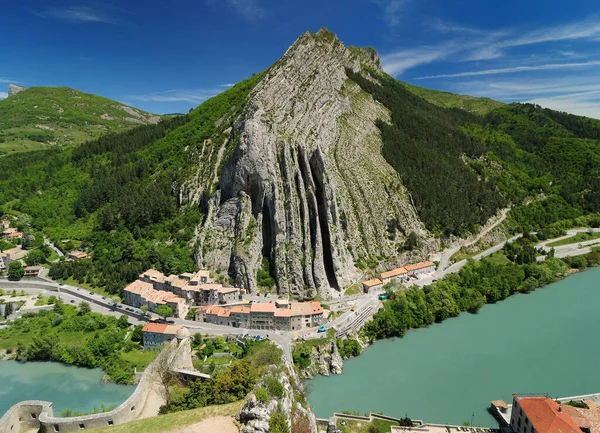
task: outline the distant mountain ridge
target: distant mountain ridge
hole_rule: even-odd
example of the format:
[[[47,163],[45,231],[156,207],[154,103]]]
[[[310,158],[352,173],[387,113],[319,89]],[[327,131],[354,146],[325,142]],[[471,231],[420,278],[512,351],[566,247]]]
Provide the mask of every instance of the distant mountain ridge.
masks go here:
[[[26,88],[12,84],[8,88],[9,97],[0,102],[0,152],[7,153],[30,151],[50,146],[76,145],[109,133],[117,133],[141,124],[153,124],[160,121],[161,116],[151,114],[103,97],[85,93],[66,87],[36,87]]]

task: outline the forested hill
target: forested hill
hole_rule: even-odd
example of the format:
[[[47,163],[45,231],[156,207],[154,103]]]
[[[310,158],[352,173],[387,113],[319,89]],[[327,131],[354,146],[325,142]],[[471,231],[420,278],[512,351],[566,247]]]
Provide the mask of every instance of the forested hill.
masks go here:
[[[316,35],[306,34],[270,69],[249,78],[206,102],[185,116],[167,117],[157,124],[141,125],[124,132],[109,134],[76,147],[52,149],[0,157],[0,213],[15,216],[21,229],[59,244],[63,240],[92,253],[92,261],[53,264],[50,275],[79,281],[117,293],[148,266],[170,274],[194,270],[197,262],[213,270],[223,282],[240,276],[231,269],[244,257],[249,258],[242,268],[249,279],[280,283],[279,276],[287,277],[281,265],[297,260],[300,278],[316,276],[316,268],[321,267],[321,284],[335,283],[342,264],[364,269],[387,269],[401,253],[412,254],[415,259],[427,255],[418,246],[437,237],[464,236],[475,231],[500,209],[511,205],[509,219],[513,232],[537,230],[538,236],[553,235],[570,226],[600,223],[600,121],[523,104],[496,105],[477,99],[469,112],[450,104],[429,102],[398,81],[363,63],[378,66],[376,53],[346,49],[327,31]],[[304,71],[316,51],[319,55],[316,66],[327,65],[328,71]],[[367,199],[383,207],[375,216],[372,209],[358,208]],[[353,67],[333,69],[330,56]],[[7,99],[5,104],[36,91],[31,88]],[[288,236],[280,230],[291,227],[301,231],[298,236]],[[327,111],[326,128],[321,129],[321,109]],[[334,92],[328,87],[334,78],[342,90]],[[296,94],[292,97],[278,87],[283,83]],[[210,254],[219,255],[220,262],[209,262]],[[339,134],[319,134],[340,127]],[[353,108],[340,118],[338,109]],[[65,91],[69,98],[86,95]],[[296,214],[299,225],[287,224]],[[367,223],[380,222],[377,232]],[[328,94],[327,104],[319,95]]]
[[[600,121],[543,108],[530,104],[500,104],[494,109],[479,109],[487,114],[477,115],[453,107],[444,108],[419,97],[400,82],[384,74],[368,71],[362,75],[349,72],[348,76],[389,109],[392,115],[392,123],[379,122],[383,143],[383,156],[398,172],[414,198],[420,216],[427,226],[436,233],[462,235],[474,230],[501,207],[512,205],[511,219],[515,231],[540,230],[555,233],[568,226],[582,224],[591,219],[600,221],[597,215],[600,209]],[[437,91],[428,91],[428,95],[435,95]]]
[[[0,101],[0,154],[4,153],[25,152],[54,146],[75,145],[94,139],[106,134],[120,132],[142,124],[154,124],[160,121],[160,117],[100,96],[85,93],[66,87],[31,87]]]

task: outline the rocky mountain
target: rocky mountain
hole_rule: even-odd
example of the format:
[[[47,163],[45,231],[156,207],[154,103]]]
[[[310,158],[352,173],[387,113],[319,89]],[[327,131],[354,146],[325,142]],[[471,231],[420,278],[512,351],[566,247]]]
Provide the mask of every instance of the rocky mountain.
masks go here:
[[[25,87],[20,86],[13,84],[9,84],[8,89],[8,96],[12,96],[26,89]]]
[[[169,274],[187,272],[196,266],[210,269],[218,280],[256,291],[260,288],[292,294],[299,298],[335,298],[358,281],[399,264],[425,259],[450,242],[475,232],[501,209],[511,207],[505,229],[516,232],[532,231],[557,236],[564,227],[593,224],[600,210],[600,121],[524,104],[509,104],[410,86],[383,73],[376,51],[346,46],[325,28],[316,33],[305,32],[274,65],[208,100],[184,116],[168,117],[153,125],[151,116],[110,101],[101,110],[89,104],[85,126],[101,119],[100,126],[129,125],[133,119],[148,123],[119,134],[111,134],[66,151],[58,149],[0,158],[0,205],[3,211],[30,215],[31,225],[55,241],[70,239],[84,242],[95,257],[85,274],[57,264],[51,273],[96,284],[115,294],[150,266]],[[48,96],[45,110],[64,111],[61,122],[70,121],[73,104],[84,104],[85,95],[69,89],[53,89],[67,97],[60,104]],[[20,99],[37,93],[34,87],[0,101],[0,121],[6,129],[6,107],[11,107],[13,123],[38,109],[24,103],[21,117],[15,115]]]
[[[12,84],[8,88],[8,98],[0,101],[0,152],[7,153],[36,150],[49,146],[76,145],[99,137],[105,134],[124,131],[138,125],[158,123],[160,117],[100,96],[85,93],[66,87],[36,87],[26,88]]]
[[[357,72],[367,68],[381,71],[377,53],[370,49],[347,48],[329,31],[322,29],[317,34],[305,33],[288,50],[251,92],[245,109],[233,125],[232,135],[237,142],[234,152],[224,165],[217,194],[208,201],[205,220],[199,235],[198,261],[204,266],[230,270],[236,284],[256,290],[256,269],[260,268],[263,256],[269,260],[271,272],[278,282],[280,291],[311,297],[318,293],[324,297],[334,297],[359,277],[355,263],[363,257],[394,255],[403,235],[390,239],[386,229],[390,220],[396,220],[405,233],[414,232],[426,239],[428,235],[398,175],[382,156],[380,134],[376,124],[377,120],[389,121],[389,112],[346,76],[346,67]]]

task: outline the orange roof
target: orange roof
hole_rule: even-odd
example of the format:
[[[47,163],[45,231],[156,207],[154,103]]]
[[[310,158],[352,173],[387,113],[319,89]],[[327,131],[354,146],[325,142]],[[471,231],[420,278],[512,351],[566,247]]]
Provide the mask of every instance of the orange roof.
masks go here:
[[[155,280],[159,282],[164,282],[165,280],[165,275],[162,273],[154,269],[150,269],[146,271],[139,277],[146,277],[150,279]]]
[[[174,325],[154,323],[147,323],[142,330],[144,332],[149,332],[163,334],[175,335],[177,331],[180,327]]]
[[[377,278],[376,278],[369,280],[362,283],[365,286],[370,287],[382,284],[382,281]]]
[[[251,306],[251,311],[252,313],[256,312],[273,313],[274,313],[275,309],[275,305],[272,303],[253,303]]]
[[[218,317],[229,317],[230,315],[230,311],[227,309],[223,308],[222,307],[218,313]]]
[[[231,309],[231,313],[248,314],[250,313],[251,309],[249,306],[233,306]]]
[[[502,400],[496,400],[491,402],[491,404],[494,406],[506,409],[508,409],[508,405]]]
[[[280,308],[275,310],[274,317],[291,317],[292,315],[292,310],[287,308]]]
[[[295,302],[291,304],[292,316],[301,315],[322,314],[323,310],[319,302],[309,302],[301,303]]]
[[[149,290],[152,290],[153,288],[152,284],[140,280],[136,280],[130,284],[125,288],[124,287],[124,291],[137,294],[141,294]]]
[[[405,267],[408,272],[420,269],[429,267],[434,266],[434,265],[435,264],[430,261],[424,261],[426,262],[415,263],[417,264],[412,264],[408,265]]]
[[[82,251],[73,251],[69,253],[69,256],[71,256],[75,257],[79,259],[83,258],[87,258],[91,257],[86,253]]]
[[[580,429],[567,413],[553,400],[547,397],[527,397],[519,398],[515,393],[514,397],[529,420],[537,433],[581,433]]]
[[[384,272],[380,274],[380,278],[383,279],[391,278],[399,276],[404,275],[407,273],[407,268],[403,267],[400,267],[387,272]]]
[[[222,284],[214,283],[207,283],[205,284],[201,284],[199,287],[203,290],[209,290],[213,289],[214,290],[218,290],[222,288]]]
[[[222,287],[218,289],[218,292],[220,293],[227,294],[225,293],[239,292],[239,288]]]
[[[208,310],[209,306],[202,306],[198,308],[197,307],[196,312],[202,312],[202,311],[206,312]]]
[[[223,308],[222,307],[216,306],[211,306],[207,309],[206,314],[211,314],[218,315],[219,311]]]

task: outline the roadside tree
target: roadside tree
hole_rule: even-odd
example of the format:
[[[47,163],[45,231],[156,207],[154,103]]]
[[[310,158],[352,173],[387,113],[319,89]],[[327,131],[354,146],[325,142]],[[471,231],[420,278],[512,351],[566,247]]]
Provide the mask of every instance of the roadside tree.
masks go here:
[[[19,279],[23,277],[24,275],[24,269],[20,261],[14,261],[9,264],[8,269],[8,278],[11,279]]]
[[[159,305],[156,309],[155,311],[158,315],[163,317],[165,320],[167,317],[171,317],[173,316],[173,312],[172,308],[166,305]]]

